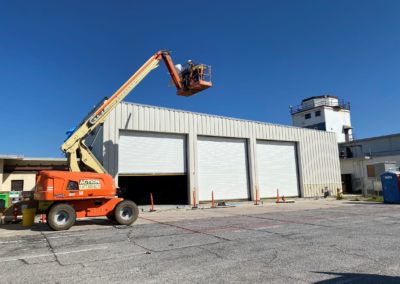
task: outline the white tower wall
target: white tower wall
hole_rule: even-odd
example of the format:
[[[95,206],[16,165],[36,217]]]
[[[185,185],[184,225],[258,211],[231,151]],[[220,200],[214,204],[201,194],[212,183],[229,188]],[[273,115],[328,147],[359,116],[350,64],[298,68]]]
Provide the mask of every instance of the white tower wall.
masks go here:
[[[351,126],[350,116],[350,112],[347,110],[341,110],[337,111],[332,109],[333,108],[325,108],[324,110],[326,127],[326,131],[331,132],[335,132],[337,136],[338,143],[345,142],[346,142],[346,137],[345,128],[349,126]]]

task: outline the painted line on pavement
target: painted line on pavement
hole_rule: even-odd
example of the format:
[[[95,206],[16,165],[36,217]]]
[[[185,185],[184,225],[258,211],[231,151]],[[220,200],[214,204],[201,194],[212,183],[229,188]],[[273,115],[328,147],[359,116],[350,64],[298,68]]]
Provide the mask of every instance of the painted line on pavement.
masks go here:
[[[84,236],[87,234],[74,234],[76,235],[70,234],[72,235],[65,235],[51,236],[47,236],[47,235],[45,236],[49,239],[55,239],[59,238],[72,237]]]
[[[35,258],[52,256],[56,255],[56,256],[69,254],[76,253],[86,252],[91,251],[100,250],[104,250],[108,248],[109,247],[104,246],[102,247],[92,248],[88,249],[84,249],[71,251],[61,252],[57,252],[53,254],[47,253],[48,254],[32,255],[28,255],[11,258],[7,258],[1,259],[0,257],[0,263],[4,262],[17,261],[23,259],[31,259]]]
[[[74,237],[84,236],[87,234],[74,234],[68,235],[64,234],[66,235],[50,236],[45,236],[49,239],[55,239],[59,238]],[[32,240],[14,240],[10,241],[0,241],[0,244],[5,244],[22,243],[32,243],[32,242]],[[33,241],[34,242],[46,241],[43,239],[38,239]]]
[[[19,241],[15,240],[17,241],[6,241],[0,242],[0,244],[5,244],[18,243],[23,241]]]

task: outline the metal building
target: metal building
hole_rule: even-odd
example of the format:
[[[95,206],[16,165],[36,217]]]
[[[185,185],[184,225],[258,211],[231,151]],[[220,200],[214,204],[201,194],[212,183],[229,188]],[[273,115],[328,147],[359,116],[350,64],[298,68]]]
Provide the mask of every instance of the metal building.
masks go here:
[[[377,169],[383,164],[384,164],[385,169],[400,166],[400,133],[395,134],[354,140],[350,142],[339,143],[339,148],[343,188],[343,192],[351,194],[358,194],[360,193],[364,195],[377,194],[377,192],[381,191],[381,185],[380,174],[383,172]]]
[[[86,141],[86,145],[93,144],[93,151],[104,166],[115,179],[138,203],[148,203],[149,191],[163,203],[178,204],[192,204],[195,197],[197,201],[209,201],[213,191],[216,200],[255,200],[257,190],[260,198],[276,197],[277,188],[281,195],[307,197],[321,196],[327,190],[335,194],[337,189],[341,187],[339,155],[335,133],[293,127],[210,115],[123,102],[111,114],[97,134]]]

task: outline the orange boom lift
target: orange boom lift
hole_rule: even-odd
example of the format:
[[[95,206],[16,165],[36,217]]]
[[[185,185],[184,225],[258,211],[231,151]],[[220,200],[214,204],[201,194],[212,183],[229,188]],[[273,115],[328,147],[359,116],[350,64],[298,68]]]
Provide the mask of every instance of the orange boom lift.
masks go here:
[[[61,148],[68,159],[69,171],[43,171],[39,172],[34,198],[39,201],[39,212],[46,214],[48,225],[54,230],[67,230],[74,224],[77,218],[105,216],[121,225],[129,225],[136,221],[139,213],[137,205],[133,201],[120,198],[119,199],[113,178],[106,171],[85,143],[85,138],[104,122],[110,113],[151,71],[157,67],[160,61],[164,61],[168,71],[177,90],[177,95],[186,97],[191,96],[212,86],[211,79],[211,67],[203,64],[194,64],[190,61],[187,67],[180,70],[175,67],[168,51],[162,50],[155,54],[108,99],[104,99],[89,113],[78,127],[69,133],[69,137],[64,142]]]

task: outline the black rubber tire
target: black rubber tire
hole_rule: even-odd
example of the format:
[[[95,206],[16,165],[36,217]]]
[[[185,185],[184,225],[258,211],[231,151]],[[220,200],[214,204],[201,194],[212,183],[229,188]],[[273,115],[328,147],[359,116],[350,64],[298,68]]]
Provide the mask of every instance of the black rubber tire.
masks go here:
[[[74,209],[71,205],[67,204],[60,203],[55,205],[51,207],[47,215],[47,223],[50,228],[56,231],[63,230],[67,230],[74,225],[74,224],[76,220],[76,213]]]
[[[119,224],[122,225],[130,225],[134,223],[137,219],[139,214],[139,209],[138,207],[133,201],[129,200],[123,200],[115,207],[114,212],[115,221]]]

